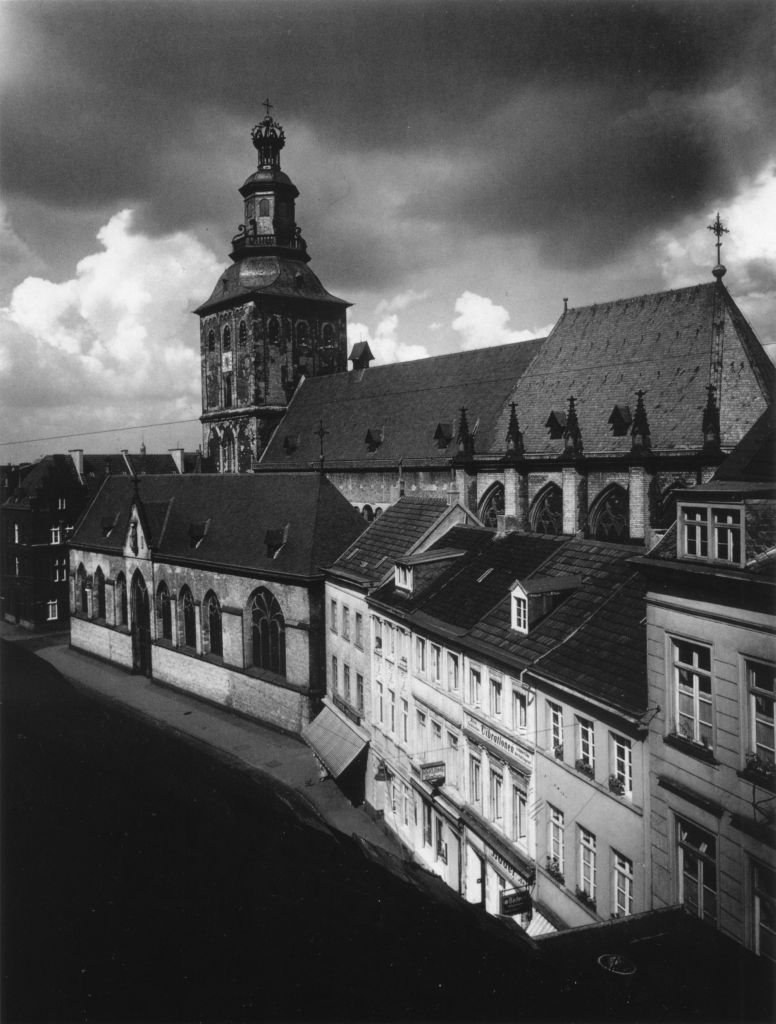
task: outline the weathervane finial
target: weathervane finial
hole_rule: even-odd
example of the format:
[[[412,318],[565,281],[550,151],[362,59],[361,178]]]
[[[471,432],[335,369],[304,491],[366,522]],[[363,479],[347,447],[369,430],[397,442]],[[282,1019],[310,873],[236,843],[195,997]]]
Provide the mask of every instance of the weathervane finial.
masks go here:
[[[729,229],[725,228],[720,218],[718,211],[714,222],[708,226],[708,230],[710,230],[716,235],[717,263],[712,272],[719,280],[725,274],[726,269],[721,262],[721,256],[722,234],[729,233]]]

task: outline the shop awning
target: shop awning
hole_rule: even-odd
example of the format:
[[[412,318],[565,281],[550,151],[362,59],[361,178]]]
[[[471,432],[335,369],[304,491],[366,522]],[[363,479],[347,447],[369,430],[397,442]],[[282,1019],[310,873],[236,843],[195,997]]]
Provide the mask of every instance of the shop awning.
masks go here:
[[[312,748],[333,777],[337,779],[367,745],[367,741],[342,717],[329,707],[325,706],[318,716],[302,730],[302,737]]]

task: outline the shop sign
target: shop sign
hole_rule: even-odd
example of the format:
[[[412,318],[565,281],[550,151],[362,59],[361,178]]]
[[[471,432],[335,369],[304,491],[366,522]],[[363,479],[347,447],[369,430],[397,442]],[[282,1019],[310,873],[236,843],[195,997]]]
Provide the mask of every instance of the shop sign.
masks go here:
[[[533,759],[532,754],[504,735],[492,729],[486,724],[466,713],[465,718],[465,726],[471,730],[477,732],[487,741],[497,747],[510,756],[523,768],[530,772],[533,765]]]
[[[527,887],[518,887],[518,888],[502,891],[500,895],[500,914],[511,916],[518,914],[530,913],[532,908],[532,899],[530,891]]]
[[[503,856],[490,846],[488,844],[486,848],[488,855],[494,862],[496,864],[511,876],[522,880],[522,875],[514,868],[510,862],[506,860]]]
[[[446,775],[446,766],[444,761],[429,763],[420,766],[420,776],[422,782],[440,784],[444,783]]]

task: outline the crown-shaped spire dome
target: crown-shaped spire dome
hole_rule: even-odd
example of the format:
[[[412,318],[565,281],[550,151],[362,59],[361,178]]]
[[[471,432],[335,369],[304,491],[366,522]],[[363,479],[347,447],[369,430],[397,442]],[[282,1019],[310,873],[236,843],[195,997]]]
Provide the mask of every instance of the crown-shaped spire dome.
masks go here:
[[[266,114],[262,121],[252,129],[251,136],[254,145],[258,152],[258,169],[280,169],[280,150],[285,146],[285,135],[282,126],[274,120],[270,114],[273,105],[266,99],[264,103]]]

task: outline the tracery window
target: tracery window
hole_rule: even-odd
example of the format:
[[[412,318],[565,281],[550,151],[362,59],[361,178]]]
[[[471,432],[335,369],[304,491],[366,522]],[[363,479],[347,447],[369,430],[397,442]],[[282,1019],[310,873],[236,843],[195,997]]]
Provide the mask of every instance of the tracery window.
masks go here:
[[[215,350],[215,334],[213,330],[208,331],[207,341],[208,351],[213,353]]]
[[[116,578],[114,592],[115,596],[116,616],[116,624],[120,626],[126,626],[128,621],[128,604],[126,578],[124,572],[119,572]]]
[[[616,542],[625,541],[629,539],[629,517],[628,496],[626,491],[618,485],[612,485],[603,492],[596,501],[591,511],[590,520],[590,532],[593,537],[600,540]]]
[[[223,351],[226,352],[231,350],[231,330],[228,325],[224,327],[223,334]]]
[[[220,604],[216,595],[211,591],[205,597],[204,606],[208,632],[209,644],[209,653],[218,656],[223,656],[222,618]]]
[[[551,483],[546,486],[535,498],[529,517],[532,531],[538,533],[549,535],[561,535],[563,528],[563,502],[562,491],[560,487]]]
[[[241,321],[239,327],[239,341],[240,347],[244,347],[247,341],[247,329],[244,321]]]
[[[93,611],[96,618],[101,619],[105,619],[105,580],[101,567],[98,566],[94,574],[93,589]]]
[[[180,592],[180,599],[182,607],[184,644],[188,647],[196,648],[196,617],[193,597],[189,588],[185,585]]]
[[[87,581],[87,573],[82,563],[78,568],[76,576],[76,609],[85,615],[88,614]]]
[[[275,597],[267,590],[263,588],[255,592],[250,603],[252,642],[252,661],[254,666],[272,671],[285,676],[285,624],[283,614]]]
[[[267,330],[268,339],[271,344],[275,344],[278,342],[279,334],[279,324],[277,318],[273,317],[268,321]]]
[[[172,613],[169,590],[166,583],[162,580],[157,589],[157,611],[159,634],[164,640],[172,640]]]
[[[502,483],[495,483],[486,493],[481,502],[478,515],[485,526],[491,528],[496,528],[498,524],[498,516],[504,514],[504,488]]]

